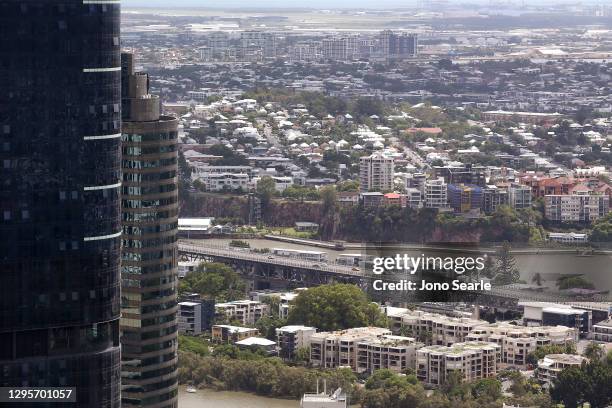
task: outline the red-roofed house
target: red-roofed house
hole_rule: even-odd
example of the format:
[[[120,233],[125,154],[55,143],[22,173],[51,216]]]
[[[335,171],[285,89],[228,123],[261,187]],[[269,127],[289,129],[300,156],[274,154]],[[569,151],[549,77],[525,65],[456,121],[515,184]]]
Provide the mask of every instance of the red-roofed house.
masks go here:
[[[407,203],[407,197],[405,194],[393,193],[388,193],[384,195],[383,200],[383,204],[386,205],[397,205],[403,208],[406,207]]]

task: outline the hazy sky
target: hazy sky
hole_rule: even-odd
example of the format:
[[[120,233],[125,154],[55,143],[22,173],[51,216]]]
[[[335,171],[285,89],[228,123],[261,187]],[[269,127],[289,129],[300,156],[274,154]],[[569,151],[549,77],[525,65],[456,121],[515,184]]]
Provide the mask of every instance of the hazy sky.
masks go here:
[[[243,7],[248,8],[330,8],[355,8],[359,7],[372,8],[411,6],[415,4],[417,0],[315,0],[301,1],[279,0],[218,0],[214,1],[208,0],[123,0],[121,4],[125,7],[140,7],[144,6],[155,7],[195,7],[218,8]],[[488,4],[490,0],[450,0],[451,3],[483,3]],[[530,0],[526,4],[543,3],[549,4],[563,2],[563,0]],[[519,0],[514,3],[520,4]]]
[[[341,0],[310,0],[306,2],[300,1],[276,0],[220,0],[216,1],[204,0],[123,0],[122,5],[126,7],[134,6],[173,7],[182,7],[186,6],[193,7],[221,8],[232,7],[241,7],[256,8],[260,7],[271,8],[293,8],[297,7],[301,8],[364,7],[385,7],[398,6],[414,4],[416,0],[355,0],[351,1]]]

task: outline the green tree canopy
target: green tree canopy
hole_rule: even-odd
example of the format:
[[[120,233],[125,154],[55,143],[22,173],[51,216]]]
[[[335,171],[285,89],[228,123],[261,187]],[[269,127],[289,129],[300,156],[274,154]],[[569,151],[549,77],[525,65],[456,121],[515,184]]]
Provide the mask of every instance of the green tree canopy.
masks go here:
[[[264,209],[268,206],[272,198],[276,193],[276,184],[273,178],[269,176],[264,176],[257,182],[256,191],[261,201],[261,204]]]
[[[179,294],[190,293],[197,293],[205,297],[216,298],[214,299],[229,301],[238,299],[244,296],[246,285],[239,275],[227,265],[219,263],[201,263],[196,270],[188,274],[180,281],[179,290]]]
[[[599,242],[606,243],[612,242],[612,213],[608,213],[606,216],[596,221],[593,225],[592,234],[591,232],[590,241],[595,243]]]
[[[497,252],[496,274],[493,279],[496,284],[501,285],[506,285],[516,283],[520,280],[520,273],[516,265],[516,261],[510,252],[511,248],[509,242],[504,242],[501,248]]]
[[[372,325],[386,327],[386,319],[377,305],[369,301],[366,295],[359,287],[349,284],[332,284],[319,286],[300,293],[294,301],[294,305],[289,314],[288,320],[289,324],[302,324],[315,327],[320,331],[330,331]]]
[[[565,369],[560,372],[554,382],[550,393],[553,400],[563,403],[566,408],[575,408],[584,402],[589,402],[592,408],[602,408],[610,406],[612,402],[612,367],[606,362],[592,361],[589,363],[583,363],[581,367],[573,366]]]

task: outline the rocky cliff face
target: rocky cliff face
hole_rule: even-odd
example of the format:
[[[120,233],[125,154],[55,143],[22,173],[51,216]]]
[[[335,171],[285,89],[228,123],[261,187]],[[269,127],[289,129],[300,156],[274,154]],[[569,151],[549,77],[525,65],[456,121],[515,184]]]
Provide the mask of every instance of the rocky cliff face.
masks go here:
[[[444,230],[446,229],[439,227],[435,227],[431,232],[430,236],[426,239],[428,243],[479,243],[483,232],[479,229],[474,229],[468,230],[461,232]]]
[[[287,226],[289,227],[294,226],[295,222],[304,221],[318,223],[320,223],[320,216],[321,202],[303,202],[289,201],[273,200],[270,204],[269,208],[264,211],[263,215],[264,223],[270,226]]]
[[[249,205],[247,197],[226,195],[207,193],[196,193],[191,195],[189,200],[185,200],[181,203],[180,214],[181,217],[201,217],[232,218],[236,219],[245,224],[248,222],[249,209]],[[289,227],[294,226],[295,222],[302,221],[306,221],[320,223],[320,202],[305,202],[289,201],[274,199],[263,212],[263,220],[266,225],[278,227]]]
[[[305,221],[318,223],[324,227],[333,224],[325,238],[330,240],[337,239],[352,241],[361,239],[346,233],[342,227],[343,221],[339,214],[331,219],[322,220],[322,206],[321,202],[308,201],[304,202],[273,199],[263,213],[263,221],[265,225],[273,227],[292,227],[297,221]],[[209,217],[233,219],[235,223],[246,224],[249,218],[249,203],[247,197],[207,193],[195,193],[187,200],[182,201],[180,211],[180,217]],[[455,228],[449,230],[438,225],[433,227],[425,237],[425,242],[432,243],[478,243],[482,239],[486,241],[496,241],[495,237],[502,234],[503,230],[492,228],[485,231],[482,227],[476,226],[459,230]]]
[[[227,218],[234,218],[238,219],[243,223],[247,223],[249,211],[247,197],[204,193],[195,193],[190,195],[190,199],[181,201],[180,212],[180,216],[185,218],[190,217],[204,217]]]

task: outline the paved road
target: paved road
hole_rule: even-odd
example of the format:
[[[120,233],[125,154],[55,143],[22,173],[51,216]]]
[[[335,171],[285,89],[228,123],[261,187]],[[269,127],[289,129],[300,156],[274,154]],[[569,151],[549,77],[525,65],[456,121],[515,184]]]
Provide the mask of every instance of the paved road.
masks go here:
[[[332,265],[321,262],[314,262],[266,254],[262,254],[254,253],[249,250],[216,246],[197,244],[187,241],[181,241],[179,244],[179,253],[188,254],[196,254],[198,255],[234,259],[292,267],[304,269],[316,270],[335,274],[355,276],[365,276],[361,270],[339,265]]]

